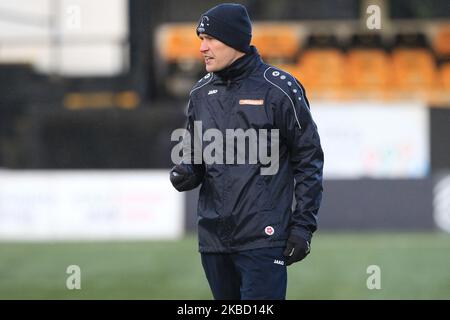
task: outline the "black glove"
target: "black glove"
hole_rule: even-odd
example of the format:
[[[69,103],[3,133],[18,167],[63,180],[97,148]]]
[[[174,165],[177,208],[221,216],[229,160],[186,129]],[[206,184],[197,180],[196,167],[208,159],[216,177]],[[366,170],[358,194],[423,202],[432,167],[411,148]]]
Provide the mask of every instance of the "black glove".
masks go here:
[[[203,171],[195,171],[193,165],[185,164],[182,163],[173,167],[170,172],[170,180],[175,189],[179,191],[187,191],[195,188],[202,182],[204,173]]]
[[[287,257],[286,260],[286,267],[294,263],[302,260],[309,254],[310,250],[310,243],[301,237],[293,235],[291,235],[288,239],[286,248],[283,254]]]

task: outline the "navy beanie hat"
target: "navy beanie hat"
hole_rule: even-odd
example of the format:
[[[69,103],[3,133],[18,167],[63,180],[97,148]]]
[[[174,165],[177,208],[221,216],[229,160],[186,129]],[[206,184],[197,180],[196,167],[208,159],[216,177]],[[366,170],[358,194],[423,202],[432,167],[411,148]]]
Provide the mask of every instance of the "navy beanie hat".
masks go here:
[[[197,34],[203,33],[207,34],[232,47],[241,52],[248,53],[252,35],[252,25],[247,10],[243,5],[231,3],[225,3],[212,8],[203,14],[201,16],[196,30]]]

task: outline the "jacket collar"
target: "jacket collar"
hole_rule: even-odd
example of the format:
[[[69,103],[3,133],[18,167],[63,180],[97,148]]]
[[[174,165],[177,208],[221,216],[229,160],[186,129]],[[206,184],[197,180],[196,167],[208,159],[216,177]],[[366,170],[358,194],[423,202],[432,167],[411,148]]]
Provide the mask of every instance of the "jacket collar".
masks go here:
[[[227,67],[221,70],[214,73],[217,77],[213,84],[226,84],[228,85],[233,82],[238,82],[243,79],[247,77],[258,65],[262,63],[261,58],[257,50],[254,46],[250,46],[249,52],[235,61]]]

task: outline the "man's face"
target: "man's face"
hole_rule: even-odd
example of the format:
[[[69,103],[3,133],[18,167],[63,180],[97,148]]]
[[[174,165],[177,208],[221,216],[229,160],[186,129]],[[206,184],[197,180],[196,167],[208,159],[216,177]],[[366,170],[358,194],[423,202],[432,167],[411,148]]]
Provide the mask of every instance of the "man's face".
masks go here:
[[[245,54],[229,46],[207,34],[200,34],[199,37],[201,41],[200,51],[205,59],[205,67],[208,72],[214,72],[219,71],[225,68],[231,64],[240,57]]]

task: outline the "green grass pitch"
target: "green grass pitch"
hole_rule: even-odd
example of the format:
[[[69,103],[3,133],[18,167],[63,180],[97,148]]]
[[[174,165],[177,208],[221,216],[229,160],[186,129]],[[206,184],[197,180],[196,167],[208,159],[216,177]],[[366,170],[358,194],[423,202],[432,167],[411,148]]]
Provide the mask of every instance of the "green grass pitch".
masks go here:
[[[90,242],[22,243],[0,242],[0,299],[212,299],[202,268],[195,235],[190,235],[179,241],[111,242]],[[334,233],[318,232],[313,239],[312,252],[307,259],[288,268],[288,299],[450,299],[450,235],[441,233]],[[66,288],[67,275],[66,270],[69,265],[78,265],[81,269],[81,290],[70,290]],[[366,283],[368,277],[367,270],[368,265],[378,265],[381,270],[381,289],[368,289]]]

